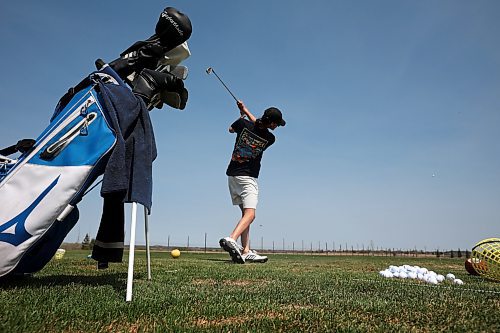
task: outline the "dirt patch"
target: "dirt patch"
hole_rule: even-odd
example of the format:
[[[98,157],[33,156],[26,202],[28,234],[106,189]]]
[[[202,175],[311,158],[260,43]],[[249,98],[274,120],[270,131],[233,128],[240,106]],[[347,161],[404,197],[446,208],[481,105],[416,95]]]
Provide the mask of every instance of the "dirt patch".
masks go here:
[[[261,280],[226,280],[222,282],[222,283],[227,286],[246,287],[244,286],[261,285],[259,286],[265,285],[269,283],[269,281]],[[192,281],[193,286],[194,285],[202,286],[211,285],[216,285],[217,281],[213,279],[196,279]]]
[[[204,285],[215,285],[216,283],[217,282],[213,279],[196,279],[192,281],[193,286],[194,285],[199,285],[197,286]]]
[[[251,314],[243,314],[243,312],[241,316],[235,316],[209,320],[205,318],[198,318],[191,324],[195,327],[201,328],[218,327],[222,327],[228,325],[240,325],[253,320],[273,319],[284,320],[288,318],[284,313],[273,311],[270,312],[259,312]]]

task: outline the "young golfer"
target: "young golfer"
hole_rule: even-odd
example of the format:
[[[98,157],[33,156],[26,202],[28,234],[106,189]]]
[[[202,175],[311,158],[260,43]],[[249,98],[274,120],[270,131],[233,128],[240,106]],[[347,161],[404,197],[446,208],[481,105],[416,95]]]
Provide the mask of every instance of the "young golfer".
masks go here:
[[[268,258],[260,255],[250,249],[250,240],[249,236],[250,224],[255,220],[255,212],[258,201],[258,185],[257,180],[261,166],[261,160],[264,151],[275,142],[275,137],[269,130],[273,130],[280,126],[286,126],[280,110],[274,107],[266,109],[262,117],[258,119],[248,110],[242,101],[237,101],[241,117],[230,126],[229,132],[237,134],[233,152],[227,171],[229,189],[233,205],[238,205],[242,211],[242,216],[232,233],[227,237],[220,239],[219,243],[222,248],[229,253],[233,261],[242,264],[246,262],[266,262]],[[241,236],[241,246],[235,241]]]

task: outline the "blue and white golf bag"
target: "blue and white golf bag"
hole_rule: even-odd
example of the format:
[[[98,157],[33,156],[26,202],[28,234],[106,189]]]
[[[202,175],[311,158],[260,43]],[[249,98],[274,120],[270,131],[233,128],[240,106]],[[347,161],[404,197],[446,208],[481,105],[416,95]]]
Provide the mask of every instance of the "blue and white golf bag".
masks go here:
[[[168,6],[161,14],[153,36],[143,41],[138,41],[121,53],[120,57],[106,65],[100,58],[96,62],[97,70],[62,97],[49,125],[33,143],[18,150],[22,154],[16,159],[7,158],[4,150],[0,150],[0,277],[12,274],[32,273],[42,269],[54,255],[66,236],[79,219],[77,204],[99,176],[104,174],[101,194],[104,198],[103,214],[92,257],[99,262],[114,262],[122,260],[111,253],[102,253],[123,242],[123,226],[118,226],[115,210],[106,212],[106,201],[121,204],[125,202],[138,202],[150,210],[152,199],[152,162],[156,156],[156,147],[148,110],[161,107],[165,104],[181,111],[187,105],[188,93],[183,82],[187,75],[187,68],[178,64],[191,54],[186,42],[192,31],[191,22],[186,15],[174,8]],[[113,239],[117,234],[121,240]]]
[[[0,277],[9,274],[20,274],[36,272],[45,266],[54,255],[68,233],[77,222],[79,213],[76,205],[95,180],[102,174],[108,158],[116,142],[116,137],[99,92],[97,82],[120,85],[125,85],[114,71],[107,66],[100,71],[93,73],[88,80],[89,85],[76,93],[63,108],[57,108],[49,125],[36,140],[33,146],[21,154],[16,161],[0,155]]]

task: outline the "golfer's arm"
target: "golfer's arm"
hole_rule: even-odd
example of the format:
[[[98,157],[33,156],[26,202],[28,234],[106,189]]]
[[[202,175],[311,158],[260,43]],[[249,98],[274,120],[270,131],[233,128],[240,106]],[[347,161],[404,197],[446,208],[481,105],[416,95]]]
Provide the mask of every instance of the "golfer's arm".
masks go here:
[[[254,115],[245,107],[241,110],[247,118],[252,122],[255,123],[256,119]]]
[[[256,119],[256,117],[249,111],[247,111],[249,110],[245,108],[245,113],[247,117],[251,122],[255,123]]]
[[[243,103],[242,101],[240,105],[238,105],[238,106],[243,117],[243,113],[251,122],[255,123],[256,119],[256,118],[248,109]],[[237,102],[240,103],[240,102],[241,101]]]

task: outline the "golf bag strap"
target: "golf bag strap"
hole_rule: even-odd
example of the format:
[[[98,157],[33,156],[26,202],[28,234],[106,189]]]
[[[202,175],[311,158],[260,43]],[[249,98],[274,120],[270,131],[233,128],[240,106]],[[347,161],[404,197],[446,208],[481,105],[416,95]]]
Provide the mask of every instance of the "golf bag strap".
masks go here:
[[[87,76],[75,86],[68,89],[68,90],[60,99],[55,109],[54,115],[52,116],[51,121],[55,118],[64,107],[69,103],[76,93],[77,93],[87,87],[91,84],[91,80],[89,76]]]
[[[24,139],[20,140],[14,145],[4,148],[0,150],[0,155],[2,155],[7,156],[15,153],[18,152],[24,153],[28,151],[33,147],[36,142],[35,140],[31,139]]]

